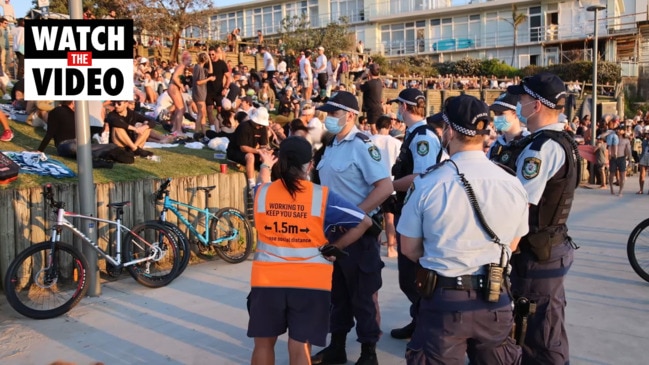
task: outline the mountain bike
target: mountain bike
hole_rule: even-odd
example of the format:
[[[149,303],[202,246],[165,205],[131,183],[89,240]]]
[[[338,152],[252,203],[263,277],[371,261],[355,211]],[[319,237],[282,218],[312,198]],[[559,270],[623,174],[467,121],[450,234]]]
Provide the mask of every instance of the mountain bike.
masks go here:
[[[32,245],[18,254],[9,266],[4,282],[7,301],[19,313],[35,319],[44,319],[56,317],[70,311],[83,297],[87,291],[87,278],[88,262],[84,255],[75,247],[60,240],[63,229],[69,230],[85,244],[90,245],[110,265],[120,269],[124,267],[137,282],[145,286],[156,288],[169,284],[175,277],[180,264],[176,242],[164,225],[154,222],[129,229],[121,223],[124,209],[130,202],[111,203],[107,205],[117,211],[115,221],[75,213],[65,210],[65,202],[55,201],[52,186],[47,184],[43,195],[56,215],[56,222],[51,228],[49,240]],[[68,218],[74,218],[107,224],[115,229],[115,254],[109,254],[77,228]]]
[[[634,228],[629,237],[627,244],[627,255],[630,263],[635,272],[643,279],[649,282],[649,230],[646,229],[649,227],[649,219],[645,219]]]
[[[165,226],[171,228],[176,232],[183,232],[178,226],[166,220],[167,210],[175,214],[181,223],[186,226],[193,239],[189,240],[192,249],[198,257],[211,260],[215,254],[228,263],[240,263],[247,259],[253,248],[253,238],[251,225],[242,212],[235,208],[208,208],[208,200],[210,193],[217,186],[195,187],[196,191],[203,191],[205,195],[205,207],[204,209],[169,198],[168,188],[172,178],[168,178],[160,186],[155,195],[156,200],[162,201],[162,209],[160,215],[159,222],[164,222]],[[196,221],[208,228],[202,233],[181,213],[179,208],[186,209],[188,213],[193,211],[197,213]]]

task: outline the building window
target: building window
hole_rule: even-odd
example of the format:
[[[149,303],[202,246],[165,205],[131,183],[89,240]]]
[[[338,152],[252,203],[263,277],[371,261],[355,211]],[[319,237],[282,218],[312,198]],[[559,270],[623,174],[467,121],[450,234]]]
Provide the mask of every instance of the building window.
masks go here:
[[[530,42],[538,42],[542,40],[543,33],[541,21],[541,6],[535,7],[530,7],[528,12],[529,26]]]
[[[337,21],[342,17],[346,17],[350,23],[354,23],[364,21],[364,0],[331,0],[330,3],[331,8],[330,19],[332,22]]]

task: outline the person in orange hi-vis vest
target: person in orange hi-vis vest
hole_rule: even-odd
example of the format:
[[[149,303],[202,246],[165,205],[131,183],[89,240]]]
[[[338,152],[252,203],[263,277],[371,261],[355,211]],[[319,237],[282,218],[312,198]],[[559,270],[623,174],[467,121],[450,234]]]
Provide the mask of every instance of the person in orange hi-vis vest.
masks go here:
[[[328,189],[307,181],[312,165],[312,145],[302,137],[292,136],[281,142],[278,159],[269,151],[261,151],[260,183],[257,187],[254,208],[255,227],[258,233],[257,248],[252,266],[250,293],[248,297],[249,321],[247,335],[255,338],[251,365],[275,364],[274,347],[278,336],[288,331],[289,339],[288,348],[291,365],[310,364],[311,345],[324,346],[329,328],[329,314],[333,267],[332,263],[338,255],[345,255],[343,249],[357,240],[372,224],[371,219],[359,208]],[[346,229],[346,233],[334,242],[328,243],[324,232],[333,225]],[[270,170],[275,163],[279,164],[279,179],[270,183]]]

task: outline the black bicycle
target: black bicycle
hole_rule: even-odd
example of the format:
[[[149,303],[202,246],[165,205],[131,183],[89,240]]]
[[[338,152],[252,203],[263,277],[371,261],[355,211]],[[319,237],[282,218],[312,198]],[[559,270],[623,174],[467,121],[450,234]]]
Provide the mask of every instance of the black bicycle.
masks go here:
[[[645,219],[634,228],[629,237],[627,245],[627,255],[630,263],[635,272],[643,279],[649,282],[649,230],[646,229],[649,227],[649,219]]]

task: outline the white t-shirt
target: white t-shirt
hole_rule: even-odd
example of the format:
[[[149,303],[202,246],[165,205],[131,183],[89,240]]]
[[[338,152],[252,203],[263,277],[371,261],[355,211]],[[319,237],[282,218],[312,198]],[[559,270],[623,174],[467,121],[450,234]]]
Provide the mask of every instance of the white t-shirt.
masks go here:
[[[273,58],[270,52],[266,51],[263,55],[264,65],[266,71],[276,71],[275,63]]]
[[[312,144],[315,150],[318,150],[322,145],[321,141],[323,132],[324,132],[324,128],[323,123],[316,117],[314,117],[306,124],[309,129],[309,135],[311,138]]]
[[[381,154],[381,161],[386,167],[388,171],[392,171],[392,167],[396,162],[396,160],[400,152],[402,142],[396,138],[389,135],[376,134],[370,136],[370,138],[374,144],[379,150]],[[394,180],[394,175],[390,177]]]
[[[163,110],[168,109],[174,104],[172,99],[166,91],[164,92],[158,96],[154,110],[153,117],[157,119],[159,115]]]
[[[327,60],[326,56],[323,54],[317,57],[315,64],[315,69],[317,74],[324,73],[326,72],[326,68]]]
[[[277,71],[281,73],[285,73],[287,70],[287,65],[285,61],[283,59],[277,66]]]
[[[304,80],[312,80],[313,78],[313,71],[311,67],[310,66],[310,60],[305,57],[300,61],[299,65],[300,71],[300,75],[303,81]],[[309,65],[308,70],[308,75],[307,72],[307,66],[305,65]]]

